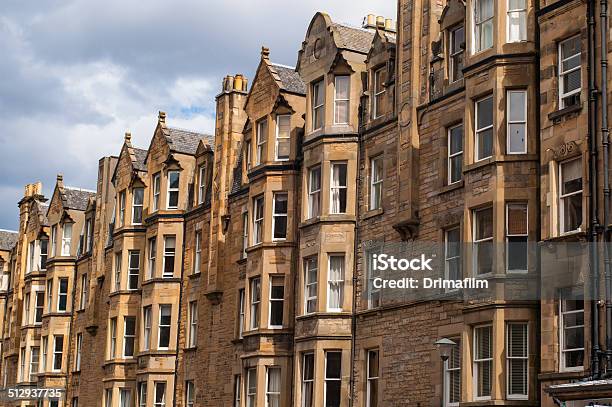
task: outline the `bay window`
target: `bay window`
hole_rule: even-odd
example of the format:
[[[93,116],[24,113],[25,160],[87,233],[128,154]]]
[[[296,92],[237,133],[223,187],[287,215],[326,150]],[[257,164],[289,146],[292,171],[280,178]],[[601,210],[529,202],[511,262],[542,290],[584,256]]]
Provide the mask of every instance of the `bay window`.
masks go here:
[[[474,240],[473,244],[474,252],[474,259],[475,274],[479,275],[488,273],[493,271],[494,250],[493,243],[493,211],[492,207],[485,208],[473,211],[474,227]]]
[[[124,345],[124,350],[123,354],[124,358],[130,358],[134,356],[135,341],[136,331],[136,318],[131,316],[125,316],[124,319],[124,339],[123,337]]]
[[[507,397],[510,399],[527,399],[528,395],[528,327],[527,323],[521,322],[513,322],[507,324],[506,364],[507,378]]]
[[[156,244],[156,238],[150,238],[148,241],[148,252],[149,256],[148,261],[148,276],[149,278],[153,278],[155,274],[156,258],[156,253],[157,249]]]
[[[120,252],[115,254],[115,258],[114,267],[115,270],[114,275],[114,291],[118,291],[121,289],[122,259],[122,253]]]
[[[304,353],[302,359],[302,375],[301,392],[301,407],[314,407],[314,353]]]
[[[62,370],[64,338],[63,335],[54,335],[53,361],[52,366],[52,370],[56,372]]]
[[[313,83],[311,88],[312,90],[311,102],[312,106],[312,130],[315,131],[323,127],[324,118],[324,114],[325,92],[323,80],[318,81]]]
[[[111,318],[109,321],[109,359],[113,359],[116,357],[117,341],[117,318]]]
[[[171,316],[172,306],[168,304],[164,304],[159,306],[159,314],[158,337],[158,349],[163,350],[168,349],[170,344],[171,324]]]
[[[152,306],[143,307],[143,350],[149,350],[150,348],[152,328]]]
[[[320,216],[320,203],[321,181],[321,167],[317,166],[310,169],[308,179],[308,219],[314,218]]]
[[[284,161],[289,160],[290,154],[290,149],[291,119],[291,115],[276,115],[276,134],[275,157],[276,161]]]
[[[482,51],[492,47],[493,46],[494,26],[494,0],[474,0],[474,13],[473,17],[474,25],[474,42],[473,51],[474,53]]]
[[[269,305],[269,327],[273,329],[276,328],[282,328],[283,324],[284,308],[284,277],[271,277]]]
[[[345,255],[330,255],[329,258],[328,281],[328,288],[327,297],[328,301],[327,308],[328,312],[340,312],[343,310],[345,269]]]
[[[526,90],[512,90],[506,92],[507,106],[507,154],[523,154],[527,153],[527,94]]]
[[[164,236],[164,246],[163,273],[162,278],[172,278],[174,275],[175,261],[176,241],[176,237],[173,235],[169,236]]]
[[[261,163],[265,161],[265,147],[267,142],[268,130],[268,124],[267,119],[263,119],[257,123],[256,132],[256,143],[257,141],[256,150],[256,165],[260,165]]]
[[[260,318],[261,294],[261,280],[259,277],[251,279],[250,284],[250,329],[257,329],[259,326]]]
[[[324,393],[325,398],[324,405],[326,407],[340,407],[341,401],[341,363],[342,353],[339,351],[327,351],[325,354],[325,369],[324,386],[325,384]]]
[[[132,224],[137,225],[142,224],[143,216],[144,191],[144,188],[141,187],[137,187],[132,190],[133,195],[132,210]]]
[[[177,209],[179,202],[179,195],[180,175],[179,171],[168,171],[168,179],[167,196],[166,209]]]
[[[65,223],[63,224],[62,233],[62,246],[61,255],[64,256],[70,256],[71,254],[72,231],[73,224],[71,223]]]
[[[257,368],[249,368],[247,371],[247,392],[246,397],[247,407],[256,407],[257,399]]]
[[[166,382],[154,382],[155,391],[154,398],[154,407],[166,407]]]
[[[331,200],[330,209],[332,214],[342,214],[346,213],[347,205],[347,162],[335,162],[331,164],[331,181],[330,194]]]
[[[199,168],[198,175],[198,204],[203,204],[205,199],[205,187],[206,183],[205,174],[205,169],[206,169],[205,165],[201,165]]]
[[[134,251],[129,251],[128,286],[128,290],[136,290],[138,289],[140,269],[140,251],[136,250],[132,250]]]
[[[288,213],[288,193],[283,193],[278,192],[274,193],[273,206],[273,222],[272,226],[273,230],[273,240],[282,240],[286,239],[287,235]]]
[[[350,96],[349,92],[350,76],[346,75],[341,76],[335,76],[334,112],[334,124],[349,124],[349,111],[350,107],[349,100]]]
[[[317,281],[318,275],[317,257],[313,256],[304,260],[304,313],[307,314],[315,312],[317,307],[317,295],[318,285]]]
[[[527,24],[526,17],[527,19],[526,0],[507,0],[507,42],[517,42],[526,41],[527,37],[526,30],[527,32]]]
[[[492,373],[493,364],[492,345],[493,347],[492,329],[491,325],[475,327],[473,333],[474,338],[473,357],[473,372],[474,396],[475,400],[490,398],[492,385],[493,374]]]
[[[59,278],[58,281],[59,282],[58,287],[58,299],[57,312],[67,312],[68,292],[68,278]]]
[[[281,368],[276,366],[268,366],[267,368],[266,403],[266,407],[281,407]]]
[[[125,225],[125,221],[126,201],[126,191],[124,190],[119,193],[119,226],[121,227]]]
[[[464,53],[465,41],[465,31],[464,26],[459,26],[450,30],[449,35],[449,82],[455,82],[463,78]]]
[[[264,213],[264,196],[260,196],[253,199],[253,231],[254,229],[253,238],[253,244],[258,244],[262,242]]]
[[[528,268],[528,226],[527,203],[510,203],[506,205],[506,239],[507,251],[506,256],[507,272],[526,272]]]
[[[489,96],[480,100],[475,103],[475,127],[476,131],[475,144],[475,161],[483,160],[492,156],[493,152],[493,136],[494,132],[493,121],[493,96]]]
[[[161,174],[159,173],[155,173],[157,174],[154,174],[152,179],[153,205],[153,211],[155,211],[159,210],[160,206],[161,183]]]

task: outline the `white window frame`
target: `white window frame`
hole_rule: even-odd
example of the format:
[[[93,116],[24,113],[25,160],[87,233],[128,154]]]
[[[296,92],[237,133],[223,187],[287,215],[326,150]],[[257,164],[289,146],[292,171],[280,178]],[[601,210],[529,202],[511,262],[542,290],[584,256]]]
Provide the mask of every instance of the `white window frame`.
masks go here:
[[[459,175],[459,179],[453,181],[452,175],[452,163],[454,158],[459,157],[460,162],[462,163],[461,167],[463,168],[463,161],[464,145],[465,137],[463,127],[463,123],[457,125],[449,127],[447,130],[447,182],[448,185],[453,185],[459,182],[463,179],[462,174]],[[452,140],[452,134],[454,129],[462,129],[461,145],[461,149],[456,152],[451,152]]]
[[[334,124],[339,125],[348,125],[350,120],[350,75],[336,75],[334,78]],[[339,89],[338,80],[347,80],[347,98],[340,98],[338,95],[338,87]],[[346,121],[338,121],[339,107],[339,103],[346,104]]]
[[[138,383],[138,407],[147,407],[147,381],[143,381]]]
[[[474,0],[474,5],[472,17],[473,17],[473,41],[472,54],[476,54],[483,51],[490,49],[494,46],[495,42],[495,0]],[[492,16],[486,19],[479,18],[479,7],[482,1],[492,1],[493,11]],[[491,46],[484,47],[482,43],[482,27],[489,23],[492,25],[492,31]]]
[[[195,388],[194,381],[188,379],[185,383],[185,393],[186,407],[194,407],[195,405]]]
[[[166,407],[167,384],[165,381],[155,381],[154,384],[154,407]],[[158,390],[163,387],[163,392],[162,397],[160,402],[157,402],[158,394]]]
[[[120,407],[131,407],[131,389],[127,388],[120,388],[119,391],[119,397]]]
[[[35,305],[34,310],[34,325],[41,325],[42,323],[42,316],[44,313],[44,300],[45,302],[44,293],[44,288],[42,287],[38,287],[34,292],[34,301]],[[38,309],[39,311],[40,309],[40,321],[37,320]],[[39,296],[41,296],[43,301],[39,301]]]
[[[136,351],[136,336],[137,324],[136,317],[132,316],[124,316],[123,321],[124,319],[123,330],[123,359],[131,359],[135,357]],[[129,334],[127,328],[129,319],[133,320],[133,325],[134,329],[132,334]],[[132,347],[131,351],[132,355],[128,355],[126,351],[127,349],[127,344],[131,339],[132,343]]]
[[[140,187],[136,187],[132,189],[132,214],[131,221],[132,225],[141,225],[142,223],[143,218],[144,214],[144,188]],[[138,190],[142,190],[142,202],[138,203],[136,201],[136,191]],[[136,209],[140,207],[140,216],[141,220],[140,222],[136,222],[135,220],[136,216]]]
[[[175,274],[176,265],[177,245],[177,240],[176,235],[164,235],[164,250],[163,263],[162,278],[173,278]],[[166,259],[171,257],[173,258],[173,265],[172,274],[166,272]],[[170,240],[174,240],[174,246],[173,251],[169,251],[169,249],[173,249],[168,247],[168,243]]]
[[[346,257],[344,253],[334,253],[328,255],[327,289],[327,312],[343,312],[344,294],[344,290],[346,274]],[[338,264],[342,264],[341,275],[341,279],[332,279],[331,273],[332,267],[332,258],[340,258],[343,260]],[[332,296],[332,286],[335,285],[339,286],[338,290],[339,296],[338,300],[340,307],[332,307],[330,303]]]
[[[281,142],[285,142],[289,144],[289,151],[291,148],[290,146],[291,142],[291,115],[287,114],[283,115],[276,115],[275,154],[275,161],[288,161],[290,158],[290,156],[284,157],[279,157],[279,147]],[[282,120],[288,120],[288,126],[289,124],[288,133],[285,137],[281,137],[280,124]]]
[[[240,375],[235,375],[234,378],[234,406],[232,407],[241,407],[241,402],[242,380],[242,376]]]
[[[172,306],[169,304],[160,304],[158,310],[159,310],[158,325],[158,333],[157,350],[166,350],[170,349],[171,342],[172,324]],[[168,346],[161,346],[161,342],[162,334],[161,336],[162,329],[166,329],[169,331],[168,338]],[[163,310],[169,310],[169,314],[170,320],[169,324],[162,324]]]
[[[159,172],[155,174],[154,174],[152,178],[152,183],[153,205],[153,212],[154,212],[158,211],[160,207],[161,185],[161,173]]]
[[[122,190],[124,191],[119,192],[119,226],[121,227],[125,225],[126,202],[126,190]]]
[[[289,205],[288,194],[287,192],[273,192],[273,208],[272,231],[272,241],[282,241],[287,240],[287,236],[289,231],[288,229],[289,225],[288,220]],[[285,224],[285,237],[275,237],[276,227],[276,222],[277,218],[284,218]],[[277,197],[281,197],[286,196],[287,208],[287,212],[283,214],[284,213],[277,213]]]
[[[473,267],[474,275],[485,275],[489,273],[478,273],[478,247],[480,243],[492,242],[494,238],[495,230],[495,223],[494,212],[491,219],[492,225],[492,231],[491,236],[482,238],[477,238],[478,214],[488,210],[494,211],[493,206],[488,206],[472,210],[473,226]],[[495,261],[493,258],[493,262]]]
[[[377,397],[379,396],[380,386],[379,387],[380,371],[380,353],[379,349],[369,349],[366,353],[366,407],[371,407],[372,387],[372,383],[376,381],[377,387]],[[378,361],[378,375],[374,376],[371,376],[370,365],[370,354],[376,353],[376,357]],[[380,405],[377,400],[376,406]]]
[[[268,121],[266,117],[256,123],[256,166],[261,164],[264,162],[265,154],[265,148],[267,143],[268,131]]]
[[[529,326],[527,322],[514,321],[506,323],[506,387],[507,399],[512,400],[527,400],[529,393]],[[510,383],[511,367],[510,367],[512,360],[523,360],[526,367],[526,394],[510,394]],[[514,356],[510,354],[510,325],[521,325],[525,327],[525,343],[526,355],[522,356]]]
[[[62,368],[63,364],[64,336],[62,335],[54,335],[53,348],[52,371],[55,372],[60,372]],[[60,368],[58,369],[55,368],[58,357],[60,361]],[[58,344],[61,344],[61,348],[58,352]]]
[[[564,99],[575,94],[580,94],[582,90],[582,81],[583,77],[582,72],[582,62],[576,67],[563,71],[563,62],[577,56],[582,59],[582,43],[580,34],[577,34],[558,43],[558,62],[559,98],[559,108],[561,109],[569,107],[565,105]],[[581,83],[580,87],[569,92],[565,92],[564,89],[563,80],[564,76],[577,70],[581,70]],[[581,48],[579,53],[564,57],[562,50],[565,43],[576,39],[580,42]]]
[[[269,301],[268,324],[269,329],[283,329],[283,322],[281,322],[281,325],[272,325],[272,303],[280,303],[282,312],[283,320],[284,318],[284,295],[285,297],[284,282],[285,282],[283,277],[271,277],[270,280]],[[273,286],[283,286],[283,298],[273,298]],[[278,283],[280,280],[280,284]]]
[[[151,348],[152,326],[152,306],[151,305],[143,307],[143,342],[142,346],[144,351],[149,351]]]
[[[250,321],[249,326],[251,330],[259,329],[261,322],[260,314],[261,310],[261,296],[262,292],[261,287],[261,277],[254,277],[249,282],[249,288],[250,310]],[[253,295],[257,292],[257,296]]]
[[[510,7],[512,0],[507,0],[507,17],[506,21],[507,33],[507,42],[510,43],[519,42],[523,42],[527,40],[526,36],[527,34],[527,10],[526,6],[527,0],[523,0],[523,8],[515,9],[511,9]],[[519,22],[519,26],[523,25],[524,30],[525,38],[513,38],[511,31],[511,14],[518,14]]]
[[[322,180],[321,173],[321,166],[317,165],[309,169],[308,176],[308,219],[312,219],[321,215],[321,187],[322,189],[321,180]],[[318,175],[318,189],[313,189],[314,181]],[[317,210],[315,214],[314,207],[315,201],[317,204]]]
[[[246,158],[246,168],[248,172],[252,167],[252,148],[251,141],[249,140],[245,142]]]
[[[115,262],[114,263],[114,290],[115,292],[120,291],[121,287],[122,269],[122,252],[116,252],[114,258]]]
[[[449,264],[454,261],[459,260],[459,270],[461,273],[461,244],[460,246],[461,238],[461,230],[460,226],[456,226],[446,229],[444,232],[444,244],[445,262],[444,275],[446,279],[451,279],[450,268]],[[458,255],[449,255],[449,245],[456,242],[451,242],[449,238],[449,233],[454,231],[458,231],[459,238],[457,242],[455,243],[459,245]],[[445,290],[448,292],[457,290],[458,289],[449,288]]]
[[[282,385],[281,383],[281,389],[278,391],[270,391],[270,371],[278,371],[279,377],[282,383],[282,371],[280,366],[266,366],[266,372],[265,395],[265,407],[271,407],[282,404],[281,393]],[[269,402],[272,397],[278,400],[278,404]]]
[[[325,92],[324,79],[322,78],[313,82],[311,86],[312,95],[311,99],[312,111],[312,132],[322,129],[325,125]],[[322,94],[322,104],[315,104],[319,94]],[[321,117],[320,121],[321,125],[317,127],[318,117]]]
[[[257,367],[252,367],[247,369],[246,374],[247,379],[246,394],[246,407],[256,407],[257,403]],[[253,380],[255,381],[254,385],[250,382]],[[254,392],[250,391],[254,388]]]
[[[579,348],[565,349],[565,315],[583,313],[583,325],[572,325],[569,329],[582,328],[584,332],[584,319],[585,313],[584,300],[583,303],[583,309],[568,311],[563,311],[563,301],[567,300],[561,296],[558,306],[559,318],[559,351],[560,355],[559,370],[562,372],[580,372],[584,370],[584,363],[586,359],[585,336],[583,333],[583,347]],[[565,352],[569,352],[572,351],[583,351],[583,365],[579,366],[567,367],[566,364]]]
[[[66,277],[62,277],[58,278],[58,285],[57,308],[57,312],[64,313],[68,312],[68,303],[69,279]],[[65,297],[65,309],[60,309],[61,297]],[[66,281],[65,291],[62,291],[62,281]]]
[[[197,346],[198,321],[198,312],[197,301],[190,301],[189,304],[189,329],[188,344],[189,348],[193,348]]]
[[[200,165],[198,173],[198,204],[201,204],[200,205],[204,203],[205,195],[205,188],[206,184],[205,182],[206,166],[204,165]]]
[[[62,227],[62,245],[61,256],[71,256],[72,242],[73,223],[64,223]]]
[[[315,254],[315,256],[306,257],[304,260],[304,305],[303,309],[304,315],[311,314],[317,312],[318,304],[318,276],[319,272],[318,268],[318,258]],[[308,304],[312,301],[314,301],[314,310],[308,312]],[[309,281],[309,275],[311,271],[314,271],[314,281]],[[309,295],[309,287],[314,287],[314,291],[315,295]],[[311,260],[314,267],[310,268]]]
[[[349,176],[348,169],[348,163],[345,161],[333,161],[330,166],[330,214],[346,214],[348,210],[348,180]],[[339,185],[334,185],[334,168],[337,166],[346,166],[345,174],[346,173],[345,185],[337,184]],[[343,212],[340,208],[341,201],[340,198],[340,193],[342,189],[346,190],[346,206]],[[338,195],[338,211],[334,211],[334,190],[338,190],[337,197]]]
[[[475,130],[474,151],[475,162],[479,162],[492,157],[495,153],[495,131],[494,127],[495,121],[494,102],[493,95],[489,95],[476,101],[474,105],[474,126]],[[480,104],[489,99],[493,100],[492,101],[493,108],[491,112],[491,124],[486,126],[482,128],[478,128],[478,117],[480,109]],[[491,130],[491,155],[483,157],[479,157],[479,135],[483,133],[488,131]]]
[[[569,230],[565,231],[565,213],[564,209],[563,200],[575,195],[581,195],[582,201],[581,210],[584,210],[584,195],[583,197],[584,189],[584,175],[582,172],[581,175],[582,188],[578,191],[572,192],[567,194],[563,194],[563,166],[574,161],[579,161],[582,170],[582,159],[583,158],[579,157],[568,160],[563,161],[558,164],[559,180],[559,229],[560,235],[567,234],[583,230],[582,229],[582,225],[585,219],[582,216],[582,223],[577,229]]]
[[[485,400],[490,400],[493,392],[493,381],[495,380],[495,376],[493,358],[493,344],[494,336],[492,324],[485,324],[483,325],[475,326],[473,329],[473,397],[474,401]],[[490,363],[490,387],[489,391],[490,395],[486,396],[478,396],[478,379],[479,365],[486,363]],[[478,333],[480,329],[490,328],[490,339],[489,343],[491,347],[491,354],[489,358],[478,358],[477,355],[479,355],[478,348],[477,331]]]
[[[338,350],[326,350],[324,356],[325,365],[324,368],[324,405],[327,405],[327,395],[328,391],[327,388],[329,382],[342,382],[342,351]],[[328,377],[327,374],[328,355],[332,353],[340,353],[340,370],[339,377]],[[342,393],[342,386],[340,383],[340,397]]]
[[[254,198],[253,199],[253,245],[261,244],[263,240],[263,235],[265,212],[265,204],[264,197],[265,196],[261,195]],[[261,216],[257,214],[261,211]]]
[[[36,346],[31,346],[30,349],[29,372],[29,382],[36,382],[36,378],[39,371],[39,369],[40,347]]]
[[[465,49],[461,48],[458,50],[453,50],[453,44],[455,43],[455,39],[456,35],[459,30],[463,30],[463,34],[464,42],[465,44],[465,26],[462,24],[454,27],[449,30],[449,83],[453,83],[457,82],[463,78],[463,72],[458,72],[457,80],[452,80],[455,76],[457,69],[455,65],[455,58],[465,53]]]
[[[370,158],[370,191],[369,210],[381,209],[382,207],[383,196],[382,195],[383,191],[384,173],[384,157],[382,154],[377,156]],[[381,169],[380,174],[378,174],[378,168],[377,170],[378,163],[380,163]],[[376,201],[375,197],[379,197]],[[378,191],[376,196],[375,192]]]
[[[82,344],[83,338],[83,334],[81,333],[77,333],[76,342],[75,368],[74,366],[75,371],[79,372],[81,369]]]
[[[167,183],[166,206],[166,210],[173,210],[177,209],[180,205],[180,171],[176,170],[172,170],[167,172]],[[179,186],[175,188],[171,187],[171,178],[173,174],[177,174]],[[176,193],[177,197],[177,206],[170,206],[170,197],[172,193]]]
[[[57,237],[57,225],[52,225],[51,228],[50,237],[51,251],[51,256],[49,257],[55,257],[56,253]]]
[[[450,402],[451,380],[451,374],[454,372],[459,372],[460,381],[459,386],[459,395],[461,399],[461,347],[459,338],[452,338],[456,345],[452,345],[451,354],[448,359],[444,363],[444,407],[458,407],[461,402]],[[458,358],[458,366],[451,366],[452,352],[457,348]]]
[[[148,240],[148,264],[147,271],[149,280],[155,276],[156,261],[157,247],[157,237],[153,237]]]
[[[376,119],[382,116],[382,112],[378,111],[381,107],[379,104],[379,98],[383,99],[382,98],[386,91],[386,87],[382,81],[382,76],[386,68],[384,65],[377,68],[373,71],[373,96],[372,119]],[[378,91],[379,85],[382,90]]]
[[[239,326],[238,327],[238,333],[239,339],[242,339],[245,326],[245,289],[243,288],[239,290],[238,295],[239,302],[238,307],[238,316],[239,314],[238,322]]]
[[[43,336],[41,339],[41,372],[45,372],[47,368],[48,344],[49,346],[48,336]],[[4,376],[7,377],[7,375]]]
[[[507,202],[505,206],[505,214],[506,248],[506,269],[507,273],[512,273],[521,274],[527,273],[529,268],[529,258],[528,247],[526,255],[527,264],[525,270],[511,270],[509,267],[509,259],[510,251],[508,250],[510,243],[510,238],[515,237],[524,237],[526,242],[528,241],[529,222],[528,209],[528,202]],[[525,223],[526,231],[524,234],[510,234],[509,231],[509,211],[511,206],[521,206],[525,208],[526,212],[526,225]]]
[[[201,271],[201,259],[202,249],[201,245],[202,235],[202,231],[198,229],[195,233],[195,245],[193,265],[193,274],[199,274]]]
[[[140,272],[140,250],[130,250],[128,253],[128,274],[127,289],[130,291],[134,291],[138,289]],[[135,276],[136,285],[132,287],[132,280]],[[137,266],[135,268],[133,265],[133,259],[136,258],[136,262]]]
[[[26,374],[26,347],[24,346],[20,348],[19,360],[19,377],[18,382],[24,382]],[[7,372],[4,373],[7,374]]]
[[[242,247],[241,258],[246,260],[247,256],[247,250],[249,246],[249,213],[247,212],[243,212],[242,215]]]
[[[518,89],[519,90],[510,90],[506,91],[507,112],[506,135],[506,144],[507,154],[511,155],[514,154],[527,154],[527,143],[528,137],[527,118],[528,110],[527,106],[528,102],[527,95],[527,91]],[[518,151],[511,151],[511,125],[522,125],[524,129],[523,149]],[[523,120],[511,120],[513,109],[515,108],[511,103],[511,94],[518,94],[522,95],[524,108],[523,111]]]
[[[53,279],[48,279],[47,281],[46,290],[47,296],[46,294],[47,306],[47,313],[51,313],[53,308],[52,309],[53,299]],[[9,325],[9,336],[10,334],[10,323]]]
[[[115,359],[117,355],[116,350],[117,352],[117,332],[118,328],[117,323],[117,317],[109,318],[109,355],[108,359],[111,360]]]
[[[302,354],[301,379],[301,407],[314,407],[315,399],[314,401],[315,394],[314,390],[316,373],[315,374],[316,363],[315,356],[314,352],[306,352]],[[310,357],[312,361],[312,378],[305,378],[306,366],[306,361],[307,357]],[[310,388],[311,398],[311,405],[306,405],[306,401],[305,397],[306,391],[305,391],[307,386],[311,387]]]

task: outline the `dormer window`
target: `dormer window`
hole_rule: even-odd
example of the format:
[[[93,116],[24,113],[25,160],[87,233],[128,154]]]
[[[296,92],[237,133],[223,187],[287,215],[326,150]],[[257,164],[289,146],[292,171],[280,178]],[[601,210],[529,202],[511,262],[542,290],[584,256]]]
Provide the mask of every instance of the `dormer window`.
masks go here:
[[[179,185],[180,175],[179,171],[168,171],[168,179],[167,202],[167,209],[178,209],[179,193]]]
[[[474,24],[474,41],[473,52],[476,53],[487,49],[493,47],[494,4],[494,0],[475,0],[474,5],[474,14],[473,18]]]
[[[322,79],[312,84],[312,125],[313,131],[323,128],[324,114],[324,105],[325,97],[324,92],[323,81]]]
[[[199,168],[198,179],[198,204],[202,204],[204,202],[205,196],[205,165],[201,165]]]
[[[383,99],[385,91],[384,85],[386,68],[384,66],[375,70],[373,74],[374,84],[374,90],[373,88],[374,96],[373,103],[372,118],[375,119],[379,117],[383,114]]]
[[[266,141],[268,130],[268,124],[266,118],[257,123],[257,130],[256,139],[257,143],[256,160],[256,165],[260,165],[263,161]]]
[[[464,55],[465,39],[465,33],[464,26],[460,25],[450,30],[449,37],[449,78],[450,82],[455,82],[462,78],[463,78]]]
[[[119,227],[124,226],[125,222],[125,218],[126,200],[126,193],[127,192],[123,191],[119,193]]]
[[[251,142],[249,141],[247,141],[245,145],[246,166],[247,171],[251,169],[252,165],[251,146]]]
[[[137,224],[142,224],[144,192],[144,188],[138,187],[133,189],[133,193],[132,216],[132,224],[139,225]]]
[[[153,192],[153,211],[157,211],[159,208],[160,202],[160,198],[161,180],[160,173],[157,173],[153,175],[152,186],[154,187],[152,188]]]
[[[336,76],[335,79],[334,111],[334,124],[349,124],[349,91],[350,77],[346,75],[341,76]]]
[[[71,251],[72,231],[72,223],[64,223],[63,226],[62,231],[63,229],[62,238],[62,244],[61,255],[64,256],[70,256]]]
[[[277,161],[284,161],[289,160],[290,152],[290,147],[291,115],[278,115],[276,118],[277,125],[276,132],[276,144],[275,148]]]

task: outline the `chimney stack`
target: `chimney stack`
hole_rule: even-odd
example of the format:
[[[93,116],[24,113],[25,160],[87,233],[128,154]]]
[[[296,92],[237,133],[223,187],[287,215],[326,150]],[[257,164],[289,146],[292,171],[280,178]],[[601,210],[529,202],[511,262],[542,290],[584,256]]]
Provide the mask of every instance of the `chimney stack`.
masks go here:
[[[385,25],[384,27],[385,31],[392,32],[396,32],[396,30],[394,26],[393,20],[389,18],[388,18],[386,19],[385,20]]]
[[[129,132],[125,132],[124,139],[125,143],[130,143],[131,141],[131,133]]]
[[[159,111],[158,118],[158,122],[161,124],[165,124],[166,120],[166,113],[162,111]]]

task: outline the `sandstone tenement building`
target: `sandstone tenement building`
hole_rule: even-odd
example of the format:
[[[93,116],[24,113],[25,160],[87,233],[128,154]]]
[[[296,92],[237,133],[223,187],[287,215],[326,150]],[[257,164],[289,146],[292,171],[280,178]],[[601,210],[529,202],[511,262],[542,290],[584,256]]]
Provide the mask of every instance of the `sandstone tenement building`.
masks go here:
[[[17,232],[0,231],[0,380],[4,388],[63,388],[63,399],[0,401],[1,405],[57,407],[231,406],[235,407],[520,406],[581,406],[612,403],[612,274],[610,253],[610,184],[607,59],[609,35],[608,0],[398,0],[397,22],[368,14],[361,27],[341,24],[325,13],[316,13],[310,22],[293,68],[273,62],[273,52],[264,47],[250,87],[244,75],[226,75],[216,99],[215,130],[211,135],[175,128],[162,111],[148,146],[135,147],[128,132],[117,156],[101,158],[94,191],[66,186],[60,174],[50,199],[43,196],[40,182],[25,186]],[[437,262],[446,278],[487,277],[495,295],[474,298],[467,289],[441,291],[432,299],[405,297],[373,284],[378,275],[368,255],[373,247],[432,244],[442,247]]]

